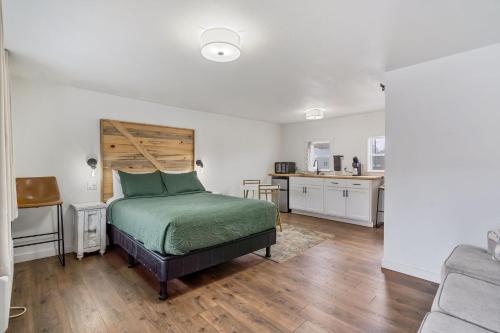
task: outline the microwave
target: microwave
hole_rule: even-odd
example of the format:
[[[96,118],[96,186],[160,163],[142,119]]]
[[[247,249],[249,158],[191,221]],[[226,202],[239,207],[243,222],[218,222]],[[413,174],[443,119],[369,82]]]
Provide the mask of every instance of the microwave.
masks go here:
[[[294,162],[276,162],[275,165],[275,173],[278,174],[282,174],[295,173],[296,171],[296,163]]]

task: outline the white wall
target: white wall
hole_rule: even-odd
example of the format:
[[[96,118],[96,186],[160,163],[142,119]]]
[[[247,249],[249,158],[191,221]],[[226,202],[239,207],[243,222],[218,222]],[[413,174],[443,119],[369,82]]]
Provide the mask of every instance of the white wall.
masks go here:
[[[241,195],[240,185],[243,178],[265,179],[268,172],[272,171],[274,162],[278,157],[281,135],[279,125],[183,109],[64,86],[52,85],[14,78],[12,84],[12,99],[15,165],[17,176],[56,176],[65,202],[65,222],[67,247],[72,250],[72,216],[67,206],[72,203],[100,200],[100,191],[87,191],[87,182],[90,177],[90,170],[86,163],[87,155],[99,156],[99,118],[105,118],[190,128],[195,128],[196,158],[203,160],[205,167],[200,177],[209,190],[235,195]],[[41,232],[48,229],[55,219],[49,209],[20,210],[20,217],[14,222],[13,236]],[[35,247],[20,248],[15,251],[16,261],[54,255],[54,245],[42,245]]]
[[[468,243],[486,247],[486,230],[500,226],[500,44],[491,46],[389,72],[386,76],[386,136],[387,146],[385,226],[385,244],[383,266],[392,269],[438,282],[441,264],[454,246],[460,243]]]
[[[350,116],[331,118],[320,120],[289,124],[283,125],[282,138],[283,159],[287,161],[295,161],[300,169],[306,169],[306,153],[307,143],[311,141],[329,141],[333,143],[332,149],[334,154],[344,155],[343,167],[348,167],[348,170],[352,170],[352,158],[357,155],[362,165],[363,173],[366,173],[367,163],[368,138],[374,136],[383,136],[385,132],[385,112],[382,111]]]

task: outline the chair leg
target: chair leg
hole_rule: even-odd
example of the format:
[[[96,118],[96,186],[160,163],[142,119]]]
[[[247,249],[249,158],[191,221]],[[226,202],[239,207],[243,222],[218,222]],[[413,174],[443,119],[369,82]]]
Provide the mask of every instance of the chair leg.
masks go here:
[[[60,214],[59,205],[56,206],[57,216],[57,253],[58,259],[61,263],[62,265],[61,258],[61,245],[60,226]]]
[[[277,221],[280,228],[280,232],[284,231],[282,229],[282,225],[280,216],[280,212],[278,211]]]
[[[64,223],[63,214],[62,205],[60,205],[61,217],[61,230],[62,248],[62,266],[65,266],[65,250],[64,233]]]
[[[65,264],[65,254],[64,233],[64,226],[62,206],[60,203],[56,208],[57,208],[57,237],[58,237],[57,241],[58,249],[57,248],[58,254],[58,258],[60,262],[60,263],[64,268]]]
[[[380,187],[378,190],[377,196],[377,200],[376,215],[375,228],[378,228],[379,211],[379,207],[380,191]]]

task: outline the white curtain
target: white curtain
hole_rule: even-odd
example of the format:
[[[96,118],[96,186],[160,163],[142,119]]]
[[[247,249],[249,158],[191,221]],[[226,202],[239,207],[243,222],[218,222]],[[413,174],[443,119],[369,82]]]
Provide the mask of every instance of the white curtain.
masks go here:
[[[5,331],[7,327],[12,286],[13,272],[13,254],[11,230],[11,223],[17,216],[17,204],[15,182],[13,166],[12,138],[10,96],[7,66],[7,53],[4,48],[2,4],[0,0],[0,332]]]

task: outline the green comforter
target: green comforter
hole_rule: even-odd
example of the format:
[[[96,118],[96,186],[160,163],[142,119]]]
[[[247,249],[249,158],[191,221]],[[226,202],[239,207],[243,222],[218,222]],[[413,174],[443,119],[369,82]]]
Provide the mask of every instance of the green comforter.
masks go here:
[[[274,204],[260,200],[246,199],[203,192],[199,193],[169,196],[125,198],[114,201],[108,208],[108,222],[142,242],[146,248],[165,254],[181,255],[190,251],[216,245],[276,227],[277,209]]]

